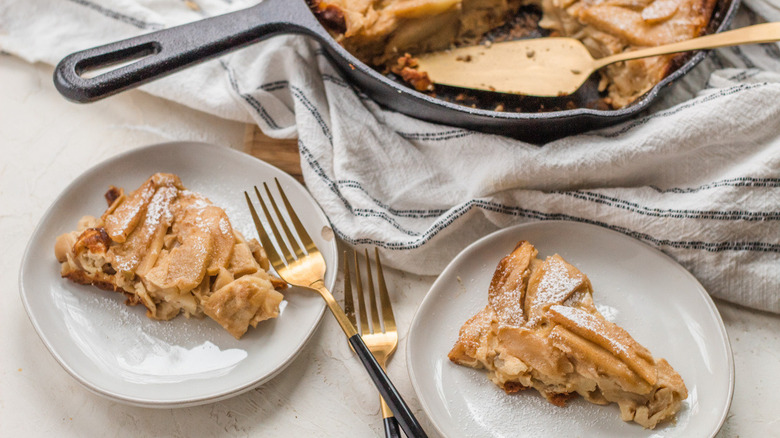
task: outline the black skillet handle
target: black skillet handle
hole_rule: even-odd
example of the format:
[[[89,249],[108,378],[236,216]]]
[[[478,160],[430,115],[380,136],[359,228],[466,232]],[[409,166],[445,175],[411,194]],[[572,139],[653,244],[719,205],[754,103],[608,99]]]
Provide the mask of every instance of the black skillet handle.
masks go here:
[[[188,66],[209,59],[280,33],[304,33],[321,37],[320,27],[304,0],[265,0],[258,5],[242,10],[174,27],[78,52],[65,57],[56,67],[53,80],[58,91],[69,100],[85,103],[95,101],[175,72]],[[84,72],[127,62],[136,61],[92,78],[82,77]]]
[[[386,374],[367,347],[358,333],[349,338],[350,343],[369,374],[381,395],[394,414],[396,419],[406,435],[411,438],[426,438],[427,436],[423,429]]]
[[[384,424],[385,438],[401,438],[399,427],[397,420],[393,417],[383,418]]]

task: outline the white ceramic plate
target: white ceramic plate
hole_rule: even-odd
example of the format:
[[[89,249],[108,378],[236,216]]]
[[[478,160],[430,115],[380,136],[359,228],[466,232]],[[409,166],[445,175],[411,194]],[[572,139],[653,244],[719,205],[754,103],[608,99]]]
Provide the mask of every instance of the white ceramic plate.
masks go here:
[[[170,172],[179,175],[185,186],[204,195],[227,212],[233,226],[248,238],[257,236],[242,192],[277,177],[296,211],[330,266],[338,266],[337,249],[325,215],[303,186],[282,171],[253,157],[228,148],[200,143],[180,142],[149,146],[114,157],[90,169],[70,184],[45,214],[29,242],[20,271],[20,293],[29,317],[45,345],[64,369],[91,391],[120,402],[149,407],[181,407],[216,401],[250,389],[272,378],[293,360],[317,327],[325,307],[323,300],[316,294],[291,288],[286,291],[281,314],[277,319],[261,323],[238,340],[209,318],[189,320],[180,316],[166,323],[147,319],[144,306],[127,307],[121,294],[103,291],[93,287],[77,285],[59,277],[60,266],[53,254],[54,239],[60,234],[74,229],[82,215],[100,216],[106,208],[103,194],[111,184],[132,191],[155,172]],[[329,269],[326,275],[326,285],[333,288],[337,270]]]
[[[703,437],[715,435],[725,419],[732,398],[734,378],[733,358],[725,328],[712,300],[694,277],[666,255],[638,241],[617,232],[582,223],[555,221],[521,225],[496,232],[472,244],[453,260],[436,281],[422,303],[411,325],[407,347],[408,368],[413,385],[425,410],[440,432],[447,437],[569,437],[573,436],[626,437]],[[684,379],[689,395],[675,423],[663,425],[652,431],[621,420],[617,405],[597,406],[575,397],[564,409],[551,405],[532,389],[508,396],[487,379],[485,371],[456,365],[447,359],[462,324],[486,305],[488,287],[498,261],[510,252],[519,240],[527,240],[534,244],[542,257],[557,253],[589,276],[593,285],[595,303],[605,316],[625,329],[656,356],[666,358]]]

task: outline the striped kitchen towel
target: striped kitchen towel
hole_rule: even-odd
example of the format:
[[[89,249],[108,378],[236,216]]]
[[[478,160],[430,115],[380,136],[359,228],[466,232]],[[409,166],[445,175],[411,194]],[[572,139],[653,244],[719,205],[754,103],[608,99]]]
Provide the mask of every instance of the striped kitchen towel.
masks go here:
[[[382,108],[346,82],[326,59],[316,43],[299,36],[280,36],[142,87],[146,91],[226,118],[257,123],[270,137],[298,137],[306,185],[325,210],[340,238],[353,246],[378,245],[387,264],[418,274],[437,274],[466,245],[497,229],[522,222],[563,219],[596,224],[632,236],[667,253],[693,273],[713,296],[763,310],[780,312],[780,57],[778,45],[768,44],[716,50],[684,79],[672,86],[647,114],[620,125],[558,140],[540,147],[507,138],[427,123]],[[156,0],[5,0],[0,8],[0,49],[28,60],[53,64],[70,52],[251,5],[254,0]],[[780,21],[780,0],[746,0],[734,28],[766,20]]]

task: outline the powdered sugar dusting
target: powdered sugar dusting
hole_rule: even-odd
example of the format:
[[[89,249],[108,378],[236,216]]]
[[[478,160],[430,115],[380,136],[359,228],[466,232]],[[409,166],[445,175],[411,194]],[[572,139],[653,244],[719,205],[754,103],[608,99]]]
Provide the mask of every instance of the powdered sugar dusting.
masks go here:
[[[535,302],[540,305],[547,303],[562,303],[575,289],[581,285],[583,280],[581,275],[575,276],[570,275],[564,261],[557,257],[550,257],[545,262],[544,267],[545,271],[539,284],[535,299]]]
[[[598,311],[606,320],[614,323],[616,320],[619,313],[618,309],[608,305],[604,304],[595,303],[595,306]]]
[[[469,324],[464,324],[459,334],[458,342],[462,343],[467,349],[476,349],[480,346],[483,333],[488,330],[495,314],[491,308],[487,307],[475,315]]]
[[[154,229],[164,220],[169,223],[172,218],[172,214],[170,210],[171,203],[177,195],[177,190],[172,187],[165,187],[159,189],[152,198],[147,208],[147,212],[144,225],[149,229]]]
[[[597,317],[590,314],[584,311],[569,307],[563,306],[553,306],[551,309],[573,322],[576,326],[581,327],[597,335],[599,339],[603,339],[609,346],[612,351],[622,353],[627,356],[629,351],[625,344],[614,338],[609,336],[609,332],[604,330],[604,322],[600,321]]]
[[[122,295],[91,290],[63,290],[55,303],[68,316],[65,320],[72,338],[85,354],[109,369],[120,378],[133,383],[172,383],[195,379],[207,379],[224,375],[249,356],[246,350],[239,348],[221,348],[214,342],[225,337],[222,328],[215,323],[202,320],[188,320],[181,318],[170,321],[153,321],[146,318],[143,306],[128,307],[124,304]]]
[[[231,235],[232,233],[232,228],[229,221],[226,217],[221,217],[219,221],[219,226],[220,232],[224,235]]]
[[[181,196],[187,198],[189,202],[187,206],[188,208],[199,209],[203,209],[212,206],[209,200],[200,194],[187,189],[180,190]]]
[[[523,301],[523,290],[525,286],[525,282],[516,282],[513,287],[507,288],[502,288],[501,292],[495,297],[492,304],[497,314],[497,318],[500,324],[512,326],[520,326],[524,324]]]
[[[130,223],[136,216],[140,214],[140,210],[145,206],[146,200],[153,196],[154,192],[154,186],[151,184],[144,184],[138,193],[134,192],[130,195],[130,199],[119,206],[114,214],[110,215],[108,219],[117,223],[117,229],[124,230],[128,228]]]
[[[133,241],[133,237],[128,237],[128,244],[135,246],[139,246],[146,247],[158,228],[162,226],[167,227],[173,219],[173,216],[170,208],[171,204],[177,195],[177,189],[174,187],[159,188],[150,201],[146,209],[146,214],[140,228],[133,231],[130,236],[137,236],[139,240]],[[113,268],[119,271],[133,271],[141,261],[142,252],[130,250],[131,251],[113,252],[112,262]]]
[[[508,394],[489,381],[486,371],[463,368],[459,370],[451,369],[446,372],[456,380],[459,394],[453,408],[452,416],[457,419],[459,427],[463,432],[463,436],[485,436],[505,438],[522,436],[535,437],[571,437],[573,430],[598,430],[601,424],[620,422],[619,413],[611,412],[617,408],[606,409],[600,406],[591,405],[580,398],[573,399],[563,408],[552,405],[536,391],[531,389],[512,394]],[[446,367],[458,367],[449,363]]]

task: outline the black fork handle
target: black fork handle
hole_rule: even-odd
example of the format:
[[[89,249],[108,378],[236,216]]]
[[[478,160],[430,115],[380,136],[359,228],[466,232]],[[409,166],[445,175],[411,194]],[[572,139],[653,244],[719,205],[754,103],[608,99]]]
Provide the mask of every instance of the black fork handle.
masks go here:
[[[394,417],[383,418],[385,434],[385,438],[401,438],[398,422]]]
[[[404,433],[411,438],[428,437],[417,420],[382,368],[368,348],[359,334],[350,337],[349,341],[363,365],[390,409],[394,414],[397,421]]]
[[[327,38],[327,34],[310,11],[304,0],[265,0],[256,6],[226,14],[166,29],[74,53],[64,58],[55,69],[54,82],[58,91],[69,100],[85,103],[98,100],[175,72],[193,64],[209,59],[280,33],[301,33],[314,36],[321,40]],[[131,63],[91,78],[83,77],[81,73],[127,62]]]

